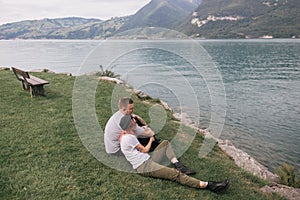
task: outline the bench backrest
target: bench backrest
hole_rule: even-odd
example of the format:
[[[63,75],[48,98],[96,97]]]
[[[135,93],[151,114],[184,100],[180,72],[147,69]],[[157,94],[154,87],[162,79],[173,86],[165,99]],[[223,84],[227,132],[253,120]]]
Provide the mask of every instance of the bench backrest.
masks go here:
[[[26,79],[30,78],[29,73],[22,70],[12,67],[12,69],[16,77],[19,81],[26,81]]]

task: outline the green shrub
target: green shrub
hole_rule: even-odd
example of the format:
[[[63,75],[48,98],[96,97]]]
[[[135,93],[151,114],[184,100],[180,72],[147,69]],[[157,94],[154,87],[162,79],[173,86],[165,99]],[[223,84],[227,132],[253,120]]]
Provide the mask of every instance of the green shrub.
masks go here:
[[[104,70],[102,65],[98,66],[100,67],[100,71],[95,74],[97,76],[105,76],[113,78],[117,78],[121,76],[117,74],[116,74],[110,70]]]
[[[299,174],[300,176],[300,170],[298,170],[298,177],[296,176],[295,171],[295,167],[284,163],[283,165],[278,167],[278,169],[275,169],[275,173],[280,177],[281,184],[282,184],[293,187],[300,187],[300,179]]]

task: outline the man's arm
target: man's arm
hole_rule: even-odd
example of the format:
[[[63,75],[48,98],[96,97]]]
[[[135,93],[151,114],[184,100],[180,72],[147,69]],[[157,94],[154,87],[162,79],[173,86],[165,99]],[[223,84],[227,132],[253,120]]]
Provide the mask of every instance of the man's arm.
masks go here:
[[[147,123],[143,120],[145,119],[141,119],[143,118],[135,114],[132,115],[136,121],[139,127],[140,125],[142,127],[143,126],[147,126]]]
[[[135,148],[141,152],[144,153],[148,153],[149,152],[153,141],[155,140],[154,137],[151,137],[147,145],[145,146],[143,146],[143,145],[139,143]]]

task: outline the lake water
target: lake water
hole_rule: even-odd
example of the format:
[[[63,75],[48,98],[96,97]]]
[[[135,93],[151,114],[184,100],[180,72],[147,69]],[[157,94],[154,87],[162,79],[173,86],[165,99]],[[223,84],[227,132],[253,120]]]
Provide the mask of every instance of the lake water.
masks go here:
[[[275,40],[212,40],[190,41],[90,41],[46,40],[34,41],[30,40],[0,41],[0,66],[10,67],[14,66],[28,70],[45,68],[57,72],[69,72],[76,75],[91,71],[99,70],[100,64],[116,73],[121,74],[123,79],[130,83],[134,87],[140,89],[151,96],[160,98],[165,101],[177,112],[186,113],[195,124],[201,127],[208,127],[214,130],[213,123],[221,125],[220,135],[221,139],[229,139],[238,147],[248,153],[271,170],[285,162],[300,168],[300,40]]]

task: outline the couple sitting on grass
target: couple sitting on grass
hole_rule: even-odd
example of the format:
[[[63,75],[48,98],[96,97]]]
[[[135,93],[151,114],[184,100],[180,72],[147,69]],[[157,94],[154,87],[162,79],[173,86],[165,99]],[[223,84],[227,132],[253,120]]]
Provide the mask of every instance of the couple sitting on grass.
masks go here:
[[[229,180],[219,181],[208,181],[208,182],[199,180],[190,176],[188,176],[197,173],[183,165],[176,157],[171,145],[168,141],[164,140],[162,142],[158,142],[154,135],[154,132],[149,128],[141,117],[133,114],[134,106],[132,99],[126,97],[119,100],[119,111],[113,114],[106,124],[104,136],[105,149],[108,154],[125,156],[125,157],[136,171],[139,174],[143,176],[158,178],[179,182],[180,184],[196,188],[207,189],[217,193],[223,192],[227,190],[230,184]],[[165,158],[173,164],[175,168],[167,167],[160,164]],[[139,136],[149,137],[148,138],[147,144],[142,145],[138,139]],[[145,125],[142,127],[137,124]],[[149,152],[153,150],[150,156]]]

